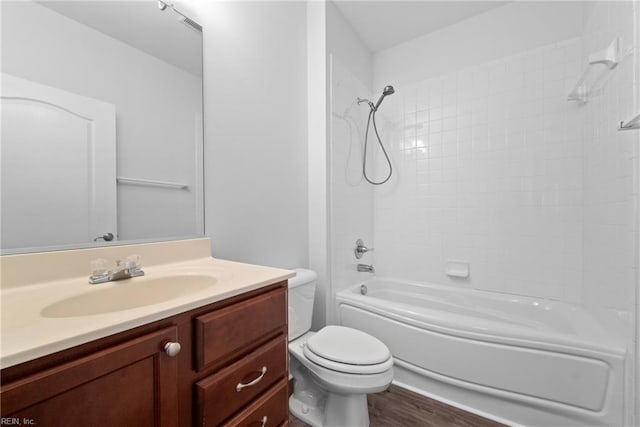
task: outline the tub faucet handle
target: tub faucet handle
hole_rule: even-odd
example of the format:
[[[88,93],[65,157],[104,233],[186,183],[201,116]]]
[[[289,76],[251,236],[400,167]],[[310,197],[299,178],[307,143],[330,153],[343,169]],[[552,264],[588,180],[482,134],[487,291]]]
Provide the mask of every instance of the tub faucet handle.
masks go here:
[[[356,242],[356,246],[354,250],[354,252],[356,259],[361,259],[363,255],[367,252],[375,250],[373,248],[369,248],[365,246],[363,240],[359,238]]]

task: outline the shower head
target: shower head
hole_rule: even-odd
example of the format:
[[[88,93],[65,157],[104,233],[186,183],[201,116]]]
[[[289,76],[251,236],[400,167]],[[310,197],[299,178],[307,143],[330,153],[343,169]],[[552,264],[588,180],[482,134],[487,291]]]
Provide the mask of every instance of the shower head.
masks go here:
[[[178,10],[176,9],[174,4],[166,2],[162,0],[158,0],[157,3],[159,10],[162,11],[169,9],[176,13],[178,16],[178,21],[182,23],[192,30],[197,32],[202,33],[202,26],[188,17]]]
[[[389,85],[384,87],[383,92],[382,94],[373,108],[374,111],[378,109],[383,100],[386,96],[391,95],[395,93],[394,87]]]

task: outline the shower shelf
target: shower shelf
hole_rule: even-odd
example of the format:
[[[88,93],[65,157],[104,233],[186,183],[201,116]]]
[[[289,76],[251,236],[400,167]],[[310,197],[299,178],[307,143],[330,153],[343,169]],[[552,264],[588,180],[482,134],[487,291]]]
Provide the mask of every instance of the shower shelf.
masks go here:
[[[188,184],[172,182],[155,180],[135,178],[121,177],[117,177],[117,183],[122,184],[159,187],[167,188],[171,189],[188,190],[189,188]]]
[[[628,130],[640,130],[640,114],[638,114],[630,120],[625,123],[624,121],[621,121],[618,129],[619,131]]]
[[[577,83],[569,94],[567,100],[570,101],[576,101],[583,104],[587,102],[590,89],[587,86],[587,77],[591,74],[594,65],[601,64],[605,65],[610,70],[616,67],[620,60],[620,38],[615,38],[608,47],[601,51],[589,55],[589,60],[587,68],[585,69]]]

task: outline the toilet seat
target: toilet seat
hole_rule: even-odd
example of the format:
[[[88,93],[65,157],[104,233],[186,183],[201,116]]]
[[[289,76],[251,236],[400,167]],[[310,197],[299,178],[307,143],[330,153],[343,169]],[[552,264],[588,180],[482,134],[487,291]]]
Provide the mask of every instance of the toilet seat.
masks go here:
[[[375,374],[384,372],[392,368],[393,360],[388,348],[380,341],[374,337],[361,331],[351,328],[339,326],[327,326],[308,339],[303,349],[304,355],[312,362],[325,368],[339,372],[357,374]]]

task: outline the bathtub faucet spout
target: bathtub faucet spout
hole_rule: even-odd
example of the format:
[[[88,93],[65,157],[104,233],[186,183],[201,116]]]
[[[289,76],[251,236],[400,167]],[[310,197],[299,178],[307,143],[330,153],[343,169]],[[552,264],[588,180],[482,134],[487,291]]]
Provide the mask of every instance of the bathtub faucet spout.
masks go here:
[[[361,264],[357,264],[357,271],[360,272],[365,272],[374,273],[375,271],[375,269],[373,265]]]

